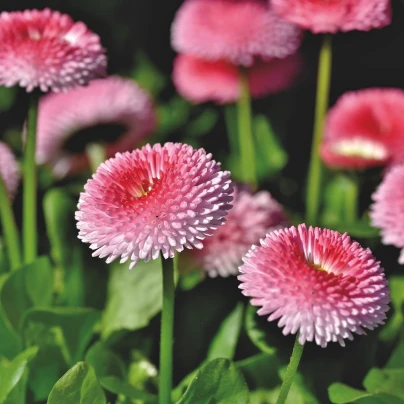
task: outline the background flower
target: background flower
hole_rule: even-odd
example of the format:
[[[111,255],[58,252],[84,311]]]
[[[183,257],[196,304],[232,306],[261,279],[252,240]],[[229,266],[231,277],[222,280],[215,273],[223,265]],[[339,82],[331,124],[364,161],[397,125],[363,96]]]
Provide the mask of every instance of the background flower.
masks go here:
[[[178,52],[193,55],[208,60],[216,61],[223,60],[238,65],[250,66],[253,62],[255,57],[270,58],[274,57],[281,58],[294,53],[300,45],[301,39],[301,31],[294,25],[284,21],[277,16],[266,3],[260,0],[248,0],[244,1],[232,0],[186,0],[181,6],[176,15],[172,27],[172,46]]]
[[[225,277],[238,274],[238,266],[242,264],[242,258],[247,252],[253,243],[257,243],[261,237],[264,237],[266,233],[280,227],[284,227],[288,225],[288,221],[281,205],[266,191],[261,191],[254,194],[246,188],[238,186],[235,189],[233,196],[233,207],[229,212],[226,222],[223,226],[219,227],[212,237],[210,237],[203,241],[203,248],[194,252],[195,259],[208,274],[212,277],[220,276]]]
[[[19,185],[20,179],[20,172],[19,168],[18,163],[14,155],[8,146],[4,143],[0,141],[0,175],[8,191],[10,198],[13,199],[15,195]]]
[[[78,88],[67,93],[49,94],[43,97],[40,102],[37,139],[37,161],[41,164],[48,164],[52,166],[55,175],[61,177],[69,173],[77,172],[88,167],[88,161],[85,151],[87,145],[93,142],[105,144],[107,157],[112,157],[117,151],[125,151],[133,149],[136,144],[152,132],[156,124],[156,117],[152,101],[148,93],[131,80],[112,76],[107,78],[92,81],[89,86]]]
[[[152,147],[147,145],[130,153],[119,154],[102,164],[85,186],[85,192],[81,193],[76,216],[80,240],[91,244],[90,248],[96,250],[92,256],[107,257],[108,264],[120,256],[122,262],[131,260],[130,269],[142,258],[146,261],[157,258],[160,252],[166,258],[174,256],[175,251],[181,251],[185,248],[202,248],[202,240],[224,223],[227,213],[231,206],[233,188],[230,179],[230,172],[220,171],[220,166],[202,149],[195,150],[190,146],[178,143],[167,143],[162,146],[157,144]]]
[[[332,230],[308,227],[303,224],[296,227],[292,226],[288,229],[276,230],[267,235],[259,247],[253,246],[246,256],[240,270],[243,274],[238,277],[241,283],[240,287],[244,295],[252,297],[251,304],[262,307],[257,311],[259,315],[269,315],[268,321],[279,319],[278,325],[283,328],[283,335],[299,333],[299,341],[302,345],[307,341],[315,341],[319,346],[326,347],[329,342],[338,342],[344,347],[344,338],[353,339],[352,333],[365,334],[363,328],[373,329],[384,322],[390,299],[386,281],[383,270],[372,255],[370,250],[362,248],[357,242],[353,242],[346,233],[342,235]]]
[[[84,85],[96,77],[105,76],[107,60],[100,42],[99,36],[93,33],[81,22],[74,23],[68,15],[48,9],[43,10],[30,10],[11,12],[1,12],[0,17],[0,84],[9,87],[18,84],[30,91],[37,87],[44,91],[63,91],[80,85]]]

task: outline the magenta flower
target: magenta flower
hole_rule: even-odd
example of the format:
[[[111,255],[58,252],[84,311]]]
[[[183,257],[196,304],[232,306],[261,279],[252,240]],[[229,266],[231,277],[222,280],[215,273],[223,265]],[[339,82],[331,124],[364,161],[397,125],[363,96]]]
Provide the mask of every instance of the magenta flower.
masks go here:
[[[283,328],[283,335],[299,333],[299,344],[314,340],[321,347],[326,347],[329,342],[338,342],[344,347],[344,338],[353,339],[352,333],[365,334],[364,328],[372,329],[384,323],[390,297],[383,269],[375,259],[369,249],[362,248],[357,242],[353,242],[346,233],[342,235],[335,231],[311,227],[301,224],[297,228],[293,226],[286,229],[273,231],[261,241],[261,247],[253,246],[247,254],[240,269],[241,274],[238,278],[241,282],[240,287],[244,295],[252,297],[251,304],[262,307],[257,311],[259,315],[269,315],[268,321],[279,319],[278,326]]]
[[[404,141],[404,116],[402,112],[404,108],[404,91],[399,89],[375,88],[345,93],[328,113],[325,131],[325,137],[321,146],[321,155],[325,164],[332,167],[347,168],[364,168],[386,164],[392,162],[402,161],[404,157],[403,147]]]
[[[131,80],[112,76],[105,79],[94,80],[86,87],[81,87],[66,93],[48,94],[41,99],[39,112],[36,155],[38,163],[52,166],[54,174],[59,177],[86,169],[89,165],[85,149],[90,142],[105,142],[107,157],[112,157],[117,152],[132,150],[137,144],[151,133],[155,127],[156,121],[155,111],[150,97],[148,93]]]
[[[404,181],[404,165],[398,165],[393,167],[388,171],[383,180],[371,198],[375,201],[371,206],[370,214],[372,226],[382,229],[381,230],[382,243],[389,245],[393,245],[402,249],[398,262],[404,265],[404,212],[403,208],[404,204],[404,191],[403,187]]]
[[[248,251],[252,244],[257,243],[266,233],[289,224],[285,214],[280,204],[266,191],[261,191],[255,194],[245,188],[237,187],[234,191],[233,207],[229,212],[226,222],[223,226],[219,227],[212,237],[210,237],[203,241],[203,248],[200,250],[195,250],[194,257],[201,267],[205,271],[212,277],[220,276],[225,277],[238,274],[238,268],[242,263],[242,258]]]
[[[241,84],[240,73],[237,66],[223,60],[217,61],[209,61],[185,54],[179,54],[174,61],[173,80],[178,92],[185,98],[195,103],[200,103],[208,101],[213,101],[221,104],[235,102],[239,98],[241,90]],[[256,60],[253,65],[246,69],[251,95],[254,97],[259,97],[279,92],[288,88],[297,76],[300,71],[302,64],[300,56],[296,54],[282,59],[273,59],[265,62]]]
[[[20,179],[20,172],[18,163],[14,155],[8,146],[2,142],[0,142],[0,175],[4,183],[9,195],[10,199],[13,199],[17,191],[19,185]]]
[[[105,76],[107,60],[100,42],[99,36],[90,31],[85,24],[79,22],[75,23],[69,16],[49,9],[42,10],[29,10],[13,12],[1,12],[0,17],[0,84],[9,87],[18,84],[29,92],[38,87],[43,91],[65,91],[80,85],[84,85],[96,77]]]
[[[172,46],[177,52],[191,55],[212,61],[223,60],[238,65],[250,66],[253,62],[255,57],[270,58],[282,58],[294,53],[301,44],[301,30],[294,25],[284,21],[277,16],[263,0],[186,0],[179,9],[172,25]]]
[[[227,213],[231,206],[233,188],[228,171],[221,171],[220,164],[212,160],[212,155],[207,153],[202,149],[195,150],[190,146],[178,143],[167,143],[162,146],[158,144],[153,146],[147,145],[130,153],[119,154],[102,164],[85,186],[85,192],[81,193],[76,215],[79,238],[95,251],[92,256],[107,257],[108,264],[120,256],[122,262],[131,261],[130,268],[134,267],[139,260],[156,259],[161,251],[164,258],[174,257],[175,251],[181,251],[185,248],[202,248],[202,240],[224,223]]]
[[[276,12],[285,19],[315,33],[335,33],[338,31],[349,31],[354,30],[367,31],[374,28],[381,28],[391,23],[391,9],[390,0],[287,0],[271,0],[271,4]]]

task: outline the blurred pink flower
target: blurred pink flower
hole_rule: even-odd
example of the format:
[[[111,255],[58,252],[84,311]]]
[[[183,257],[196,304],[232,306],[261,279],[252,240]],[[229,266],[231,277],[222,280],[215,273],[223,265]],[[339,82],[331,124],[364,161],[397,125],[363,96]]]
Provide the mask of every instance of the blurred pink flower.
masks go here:
[[[330,110],[326,122],[325,135],[321,149],[321,155],[325,164],[332,167],[347,168],[365,168],[403,160],[404,156],[403,146],[404,142],[404,90],[389,88],[374,88],[345,93]]]
[[[0,141],[0,175],[6,187],[9,194],[10,199],[13,199],[15,195],[19,185],[20,179],[20,172],[18,163],[14,155],[8,146],[4,143]]]
[[[278,326],[283,328],[283,335],[299,333],[299,341],[302,345],[307,341],[315,341],[319,346],[326,347],[329,342],[338,342],[344,347],[344,338],[353,339],[352,333],[365,334],[364,328],[372,329],[384,323],[390,297],[383,269],[375,259],[369,249],[362,248],[357,242],[353,242],[346,233],[342,235],[338,232],[326,229],[314,228],[301,224],[297,228],[293,226],[287,229],[272,231],[261,243],[261,247],[253,246],[244,259],[244,263],[240,268],[240,287],[244,295],[252,297],[251,304],[262,307],[257,311],[259,315],[269,315],[268,321],[279,319]]]
[[[174,61],[173,78],[174,83],[179,93],[185,98],[195,103],[200,103],[208,101],[213,101],[221,104],[226,103],[234,102],[239,98],[241,89],[240,73],[238,67],[226,61],[209,61],[185,54],[179,54]],[[256,60],[254,64],[246,69],[248,78],[251,95],[254,97],[259,97],[279,92],[288,88],[301,70],[302,61],[299,55],[296,54],[283,59],[273,59],[265,62]]]
[[[132,80],[113,76],[92,81],[87,87],[81,87],[66,93],[48,94],[41,99],[39,112],[37,138],[37,163],[51,165],[55,174],[59,177],[88,168],[88,161],[85,152],[85,146],[92,142],[105,142],[106,146],[107,157],[112,157],[116,152],[132,150],[136,144],[152,132],[156,124],[155,111],[149,94],[141,88]]]
[[[29,92],[38,87],[43,91],[65,91],[80,85],[84,85],[94,78],[105,75],[107,62],[104,50],[101,45],[99,36],[90,31],[83,22],[74,23],[69,16],[49,9],[42,10],[30,10],[11,12],[1,12],[0,17],[0,84],[9,87],[18,84]]]
[[[212,160],[212,155],[207,153],[202,149],[195,150],[190,146],[178,143],[167,143],[162,146],[158,143],[152,147],[147,145],[130,153],[119,154],[102,164],[85,186],[85,192],[81,193],[76,215],[79,238],[95,251],[92,256],[107,257],[107,264],[121,256],[121,263],[131,259],[130,269],[140,260],[158,259],[160,251],[165,258],[174,256],[175,251],[181,251],[185,248],[202,248],[202,240],[224,223],[227,213],[231,206],[233,188],[228,171],[221,171],[220,164]]]
[[[203,243],[203,249],[194,251],[194,256],[196,260],[207,273],[212,277],[220,276],[225,277],[238,274],[238,268],[242,263],[242,258],[248,251],[252,244],[257,243],[266,233],[278,228],[287,226],[289,224],[281,205],[266,191],[261,191],[255,194],[245,188],[239,186],[234,189],[233,207],[229,212],[226,222],[223,226],[219,227],[212,237],[207,238]]]
[[[172,27],[172,46],[178,53],[184,53],[212,61],[223,60],[238,65],[250,66],[253,62],[255,57],[270,58],[282,58],[294,53],[301,44],[301,30],[294,25],[284,21],[274,14],[266,2],[261,0],[186,0],[181,6],[176,15]]]
[[[398,263],[404,264],[404,187],[404,165],[398,165],[391,168],[387,173],[376,191],[372,196],[374,202],[371,206],[370,212],[371,222],[373,226],[381,229],[382,243],[402,248]]]
[[[347,31],[356,30],[367,31],[374,28],[381,28],[391,23],[391,9],[390,0],[269,0],[274,10],[282,17],[291,22],[297,24],[303,28],[308,29],[315,33],[335,33],[338,31]]]

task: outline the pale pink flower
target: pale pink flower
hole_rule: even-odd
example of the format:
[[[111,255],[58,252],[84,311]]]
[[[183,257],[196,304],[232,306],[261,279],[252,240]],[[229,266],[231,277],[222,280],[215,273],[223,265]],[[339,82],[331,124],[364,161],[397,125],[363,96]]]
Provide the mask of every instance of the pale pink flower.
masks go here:
[[[156,124],[156,115],[150,95],[132,80],[111,76],[107,78],[92,81],[88,86],[78,88],[67,93],[48,94],[42,98],[40,102],[37,137],[37,148],[36,157],[38,163],[51,165],[55,175],[59,177],[86,169],[89,165],[85,149],[87,145],[93,142],[105,144],[107,157],[112,157],[117,152],[131,150],[142,140],[152,132]]]
[[[221,104],[235,102],[240,97],[241,87],[240,72],[237,66],[225,61],[209,61],[186,54],[179,54],[174,61],[173,80],[178,92],[185,98],[194,103],[200,103],[208,101],[213,101]],[[255,98],[280,92],[288,88],[300,72],[302,64],[300,56],[296,54],[282,59],[274,59],[264,62],[257,59],[253,65],[245,69],[248,79],[251,96]]]
[[[233,188],[228,171],[221,171],[220,164],[212,160],[212,155],[207,153],[202,149],[195,150],[190,146],[178,143],[167,143],[162,146],[158,143],[152,147],[147,145],[140,149],[120,154],[102,164],[85,186],[85,192],[81,193],[76,215],[79,238],[94,250],[93,256],[106,257],[108,264],[120,256],[122,262],[131,261],[130,268],[134,267],[139,260],[157,259],[160,253],[166,258],[173,257],[176,250],[181,252],[185,248],[202,248],[202,240],[224,223],[227,213],[231,206]]]
[[[17,191],[19,185],[20,179],[20,172],[18,163],[14,155],[8,146],[4,143],[0,141],[0,175],[8,192],[10,199],[13,199]]]
[[[283,328],[283,335],[299,333],[299,341],[302,345],[307,341],[315,341],[319,346],[326,347],[329,342],[338,342],[344,347],[344,338],[353,339],[353,333],[365,334],[364,328],[372,329],[384,323],[390,299],[386,280],[383,269],[373,256],[370,250],[362,248],[357,242],[353,242],[347,234],[341,234],[332,230],[308,227],[301,225],[271,232],[261,242],[261,247],[253,246],[244,259],[244,264],[239,268],[242,274],[238,278],[241,282],[240,287],[244,295],[252,297],[251,304],[262,307],[257,311],[259,315],[269,315],[268,321],[279,319],[278,326]]]
[[[252,244],[257,243],[266,233],[289,224],[282,207],[267,191],[261,191],[254,194],[246,188],[242,188],[239,186],[235,188],[233,196],[233,207],[229,212],[226,222],[223,226],[219,227],[213,236],[203,241],[203,249],[194,251],[194,257],[203,270],[207,272],[209,276],[214,277],[219,276],[226,277],[230,275],[236,275],[238,272],[238,268],[242,263],[242,258],[248,251]]]
[[[335,33],[339,31],[349,31],[354,30],[367,31],[374,28],[381,28],[391,23],[391,7],[390,0],[269,0],[272,6],[279,15],[287,20],[315,33]]]
[[[370,212],[371,222],[373,226],[381,229],[382,243],[389,245],[393,245],[401,249],[401,253],[398,262],[404,264],[404,176],[404,165],[398,165],[391,168],[384,177],[382,182],[372,196],[374,202],[371,206]]]
[[[301,44],[301,30],[294,25],[279,18],[263,0],[186,0],[181,6],[176,15],[172,27],[172,46],[177,52],[189,54],[211,61],[224,60],[234,64],[248,66],[252,64],[255,57],[270,58],[282,58],[294,53]]]
[[[327,117],[325,128],[325,135],[321,149],[321,155],[325,164],[332,167],[347,168],[365,168],[404,160],[404,90],[389,88],[374,88],[345,93],[330,110]]]
[[[65,91],[80,85],[84,85],[94,78],[106,75],[107,61],[104,50],[101,45],[99,36],[89,30],[83,22],[74,22],[68,15],[48,9],[40,10],[30,10],[11,12],[1,12],[0,17],[0,84],[9,87],[18,84],[29,92],[38,87],[43,91]]]

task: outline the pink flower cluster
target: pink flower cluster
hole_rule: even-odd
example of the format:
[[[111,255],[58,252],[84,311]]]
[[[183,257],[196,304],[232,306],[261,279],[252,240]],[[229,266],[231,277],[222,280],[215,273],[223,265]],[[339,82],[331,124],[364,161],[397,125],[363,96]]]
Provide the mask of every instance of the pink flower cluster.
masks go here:
[[[20,172],[19,168],[18,163],[14,155],[8,146],[4,143],[0,141],[0,176],[8,192],[10,198],[13,199],[17,191],[19,185],[20,179]]]

